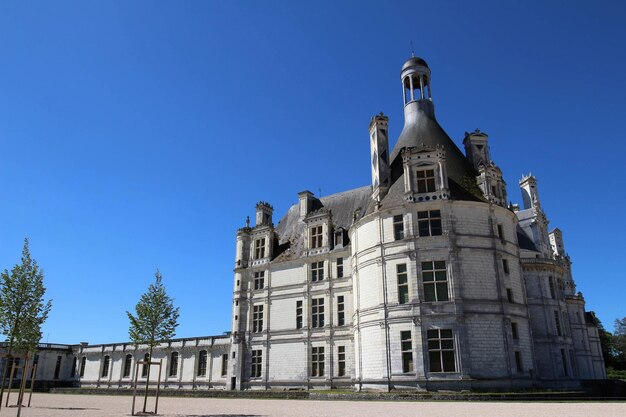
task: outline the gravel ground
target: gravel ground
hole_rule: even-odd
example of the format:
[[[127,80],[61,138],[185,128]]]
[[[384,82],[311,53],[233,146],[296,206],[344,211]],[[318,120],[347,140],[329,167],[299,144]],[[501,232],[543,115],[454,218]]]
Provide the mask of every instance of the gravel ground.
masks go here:
[[[308,416],[321,417],[331,416],[352,417],[372,417],[376,416],[409,417],[425,416],[430,417],[556,417],[560,416],[575,417],[626,417],[626,402],[531,403],[527,402],[393,402],[290,400],[265,400],[198,398],[180,398],[164,397],[159,400],[159,415],[166,417],[238,417],[277,416],[300,417]],[[51,394],[34,394],[31,408],[22,408],[22,417],[114,417],[130,415],[132,397],[122,396],[102,396]],[[0,416],[16,416],[18,409],[1,407]],[[152,398],[148,407],[153,407],[154,403]]]

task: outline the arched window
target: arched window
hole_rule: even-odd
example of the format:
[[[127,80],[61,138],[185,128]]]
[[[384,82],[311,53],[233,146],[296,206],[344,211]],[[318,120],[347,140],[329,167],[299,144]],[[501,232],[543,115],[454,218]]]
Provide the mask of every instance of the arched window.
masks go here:
[[[107,377],[109,373],[110,361],[110,356],[108,355],[107,354],[104,358],[101,377]]]
[[[175,376],[177,375],[178,361],[178,356],[179,358],[178,352],[172,352],[171,357],[169,371],[169,376]]]
[[[207,357],[208,355],[206,350],[201,350],[199,353],[198,361],[198,365],[197,376],[201,377],[206,376],[207,366]]]
[[[150,365],[147,363],[150,361],[150,357],[149,353],[146,353],[144,356],[144,362],[145,362],[142,367],[142,377],[147,377],[148,371]]]
[[[123,377],[129,377],[131,372],[132,356],[131,354],[127,354],[125,358],[123,373]]]

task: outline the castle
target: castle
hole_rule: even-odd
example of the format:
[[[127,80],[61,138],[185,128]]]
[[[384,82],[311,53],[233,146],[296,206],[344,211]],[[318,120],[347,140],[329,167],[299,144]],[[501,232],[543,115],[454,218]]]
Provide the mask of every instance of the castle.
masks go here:
[[[577,387],[585,379],[606,378],[596,324],[572,278],[571,265],[559,228],[549,231],[547,215],[542,208],[536,180],[531,174],[520,179],[523,207],[508,203],[506,184],[490,153],[488,136],[478,130],[464,134],[464,154],[436,121],[431,88],[431,70],[423,59],[411,57],[401,69],[405,125],[393,148],[389,150],[388,119],[382,113],[370,119],[371,185],[320,198],[307,191],[298,192],[298,200],[275,226],[272,206],[266,202],[257,203],[255,223],[237,230],[231,333],[221,336],[177,339],[159,346],[153,357],[164,359],[162,382],[169,388],[274,389],[349,388],[360,389],[517,389],[533,387]],[[55,368],[56,378],[74,381],[81,386],[130,387],[135,362],[144,358],[146,347],[122,344],[66,346],[63,354],[51,354],[50,364],[68,363],[62,372]]]

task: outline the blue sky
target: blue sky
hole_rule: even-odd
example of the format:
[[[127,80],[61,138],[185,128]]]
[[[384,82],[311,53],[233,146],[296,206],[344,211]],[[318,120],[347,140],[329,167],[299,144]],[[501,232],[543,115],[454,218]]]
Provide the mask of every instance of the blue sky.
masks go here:
[[[19,259],[23,238],[30,237],[32,255],[42,265],[53,310],[45,325],[43,341],[103,343],[128,340],[126,310],[131,310],[160,267],[167,289],[182,309],[178,337],[215,334],[229,330],[236,230],[254,210],[255,202],[265,199],[274,205],[276,223],[304,188],[325,195],[370,184],[368,128],[370,117],[383,110],[389,116],[392,146],[403,125],[400,67],[410,54],[410,40],[432,69],[432,87],[438,120],[459,146],[464,132],[479,128],[490,135],[492,157],[504,172],[511,201],[522,202],[516,181],[530,171],[538,177],[542,202],[552,226],[562,228],[579,290],[607,327],[626,314],[624,278],[624,174],[626,95],[624,38],[626,13],[624,2],[464,2],[389,1],[247,2],[3,1],[0,12],[0,269],[11,268]]]

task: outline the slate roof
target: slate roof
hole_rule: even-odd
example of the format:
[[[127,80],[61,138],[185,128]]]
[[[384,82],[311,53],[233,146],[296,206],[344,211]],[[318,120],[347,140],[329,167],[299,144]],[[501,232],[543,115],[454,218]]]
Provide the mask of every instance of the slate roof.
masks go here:
[[[446,165],[449,179],[450,177],[457,183],[461,183],[464,177],[474,178],[477,174],[464,155],[435,119],[430,117],[422,109],[415,112],[415,120],[405,125],[391,153],[391,157],[392,165],[398,164],[402,165],[401,158],[401,151],[406,148],[411,147],[415,147],[423,144],[427,146],[435,147],[438,145],[442,146],[446,152]]]
[[[330,212],[332,225],[336,228],[342,227],[346,230],[352,225],[353,219],[357,220],[365,215],[372,202],[370,185],[354,189],[323,197],[315,202],[315,210],[309,214],[315,214],[324,211]],[[299,204],[293,204],[275,228],[279,238],[278,244],[273,262],[279,262],[300,257],[304,249],[304,239],[305,223],[300,217]]]

